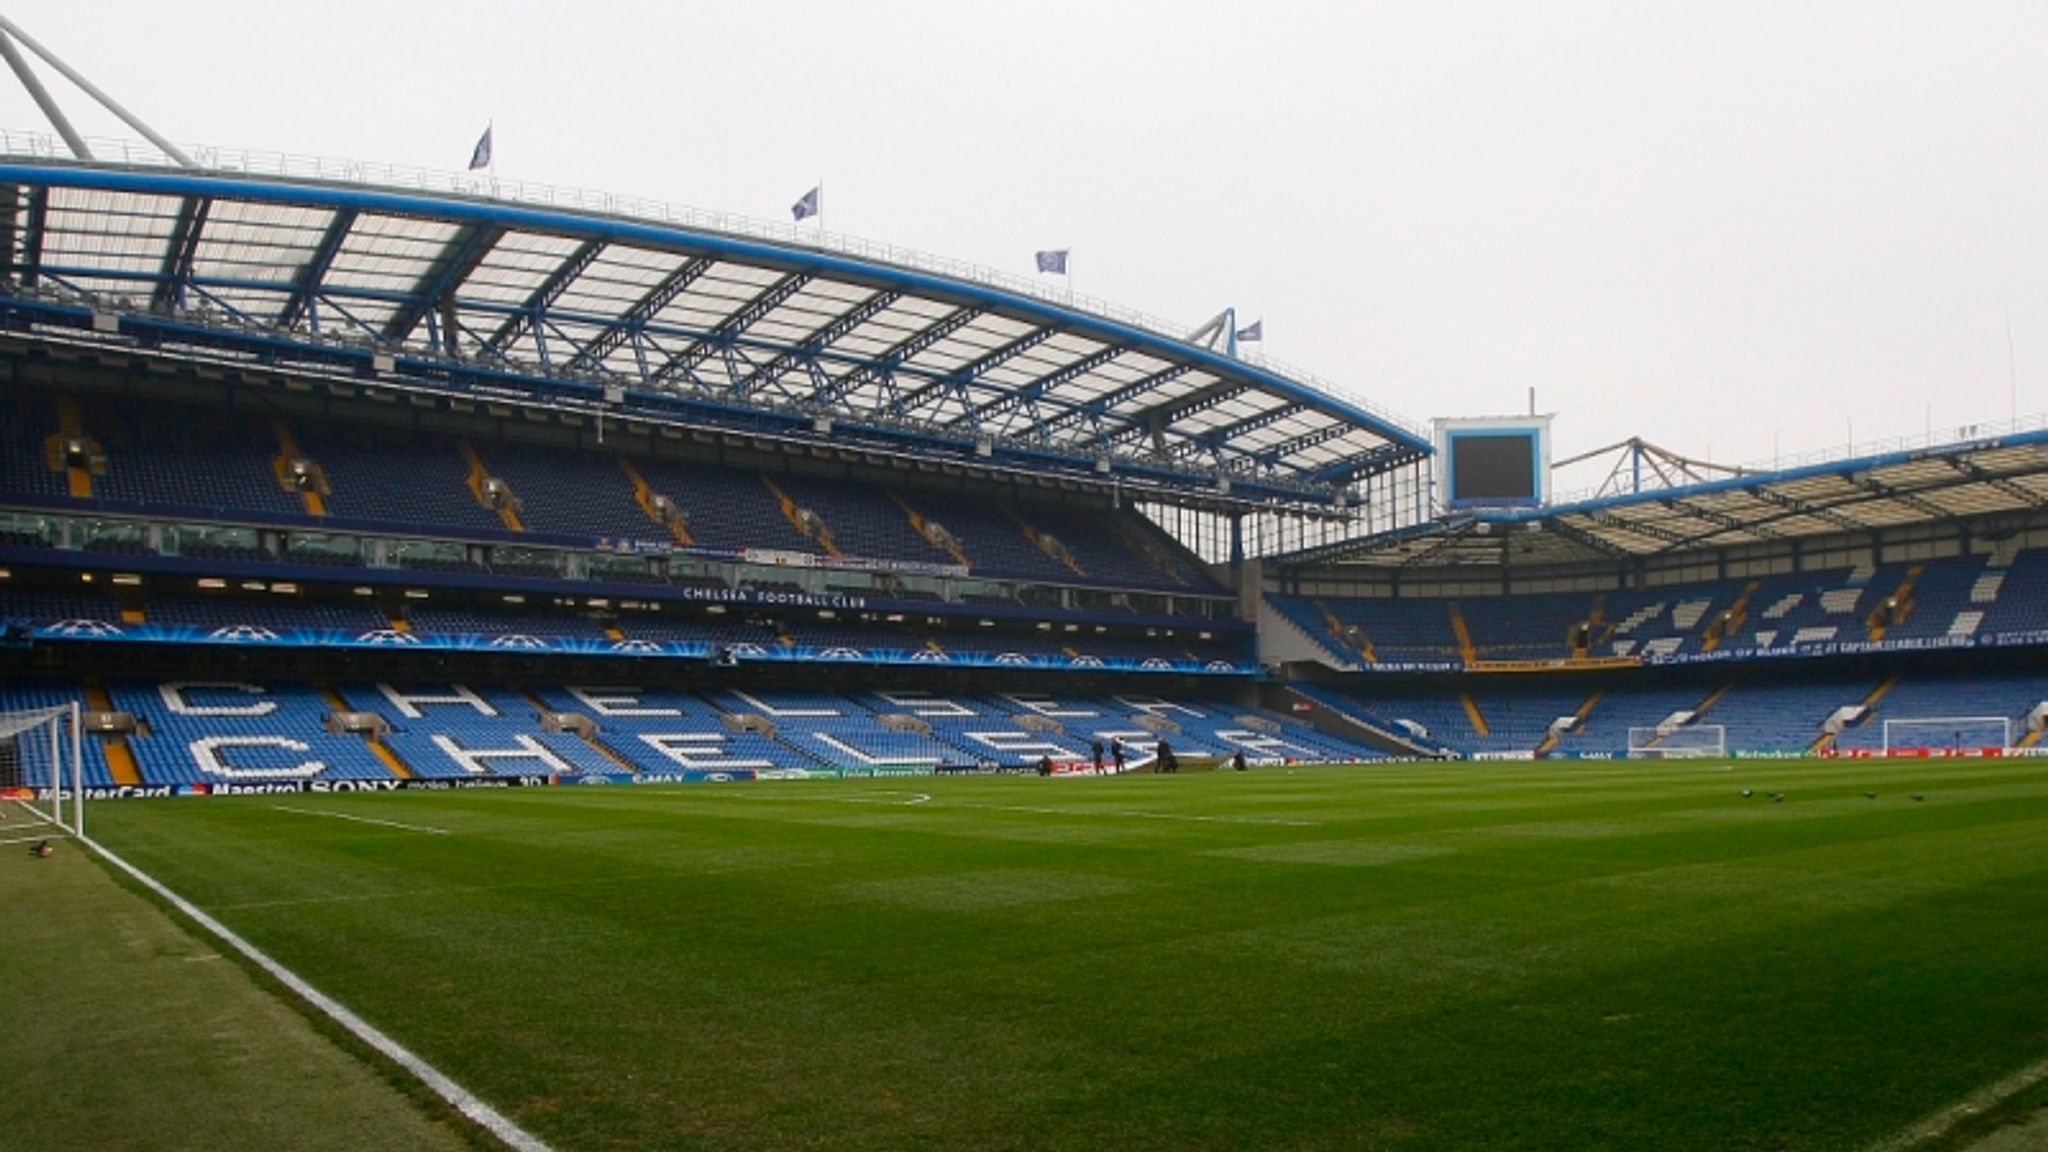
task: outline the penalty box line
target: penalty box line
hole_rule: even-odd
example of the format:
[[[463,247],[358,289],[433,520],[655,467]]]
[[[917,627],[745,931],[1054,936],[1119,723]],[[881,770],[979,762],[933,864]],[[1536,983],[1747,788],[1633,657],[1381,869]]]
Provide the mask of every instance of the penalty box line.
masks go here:
[[[274,810],[301,815],[324,817],[435,835],[450,835],[450,830],[354,815],[350,814],[280,805],[273,805]]]
[[[80,842],[167,902],[182,915],[248,959],[281,984],[364,1043],[404,1069],[461,1113],[517,1152],[555,1152],[549,1146],[427,1062],[219,922],[145,872],[87,836]]]

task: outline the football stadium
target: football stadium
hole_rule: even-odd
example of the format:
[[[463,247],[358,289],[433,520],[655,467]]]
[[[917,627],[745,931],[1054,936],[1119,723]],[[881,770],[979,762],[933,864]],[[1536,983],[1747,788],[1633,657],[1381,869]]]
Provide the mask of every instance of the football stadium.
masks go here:
[[[15,1148],[1017,1149],[1606,1148],[1939,1149],[2040,1147],[2048,1071],[2048,429],[2037,418],[1752,469],[1691,458],[1636,437],[1597,454],[1606,482],[1569,494],[1553,479],[1584,456],[1541,411],[1397,414],[1429,400],[1331,384],[1262,355],[1252,316],[1176,325],[1018,276],[823,232],[815,187],[780,222],[496,179],[486,131],[469,171],[444,174],[172,145],[90,85],[144,140],[87,140],[33,83],[50,125],[0,137],[0,744],[6,1143]],[[15,74],[72,70],[24,31],[0,19]]]

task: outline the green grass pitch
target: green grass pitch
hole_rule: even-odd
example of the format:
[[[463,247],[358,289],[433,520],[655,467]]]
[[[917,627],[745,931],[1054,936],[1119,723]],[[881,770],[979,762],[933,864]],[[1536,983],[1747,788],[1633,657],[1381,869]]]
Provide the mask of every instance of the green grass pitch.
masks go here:
[[[1959,1146],[1967,1133],[1917,1139],[1919,1125],[2048,1057],[2048,761],[1634,762],[1305,768],[1110,779],[966,778],[100,803],[89,811],[98,837],[560,1149],[1848,1149]],[[2039,1101],[2026,1076],[2007,1112]]]

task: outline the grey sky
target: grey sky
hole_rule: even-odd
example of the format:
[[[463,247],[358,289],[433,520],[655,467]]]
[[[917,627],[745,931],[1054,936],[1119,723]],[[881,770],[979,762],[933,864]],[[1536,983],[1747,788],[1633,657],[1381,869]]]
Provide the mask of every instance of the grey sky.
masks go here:
[[[2032,3],[1113,3],[267,3],[29,0],[8,14],[174,140],[460,169],[485,122],[494,120],[499,174],[787,220],[787,205],[823,177],[830,229],[1025,274],[1036,248],[1072,247],[1076,290],[1195,325],[1228,304],[1265,323],[1269,352],[1414,419],[1521,411],[1533,385],[1567,456],[1635,433],[1686,453],[1746,462],[1860,441],[2008,418],[2007,316],[2011,319],[2021,415],[2048,410],[2048,4]],[[44,126],[24,91],[0,78],[0,126]],[[48,77],[88,133],[129,133]]]

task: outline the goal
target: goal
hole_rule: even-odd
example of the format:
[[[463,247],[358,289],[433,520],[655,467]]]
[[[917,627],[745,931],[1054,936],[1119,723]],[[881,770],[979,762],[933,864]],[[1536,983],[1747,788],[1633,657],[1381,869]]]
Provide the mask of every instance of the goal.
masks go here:
[[[11,801],[14,818],[0,825],[0,844],[17,843],[59,835],[84,836],[85,823],[80,714],[76,704],[30,711],[0,712],[0,799]]]
[[[1725,726],[1715,724],[1691,724],[1687,725],[1633,726],[1629,729],[1627,755],[1631,758],[1724,758],[1727,754]]]
[[[1980,755],[1990,750],[2002,751],[2011,746],[2011,719],[2003,716],[1970,716],[1966,717],[1910,717],[1888,718],[1883,721],[1883,751],[1886,756],[1958,755]]]

